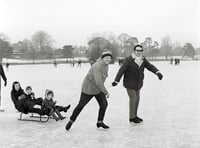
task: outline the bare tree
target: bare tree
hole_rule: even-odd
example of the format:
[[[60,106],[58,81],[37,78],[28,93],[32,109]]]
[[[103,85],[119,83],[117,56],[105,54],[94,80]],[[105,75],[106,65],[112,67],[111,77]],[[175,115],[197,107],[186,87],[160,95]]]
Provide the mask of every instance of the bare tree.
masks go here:
[[[184,49],[184,53],[182,57],[183,58],[185,56],[191,57],[194,61],[195,51],[195,50],[192,44],[190,43],[186,43],[183,48]]]
[[[47,33],[44,31],[38,31],[32,36],[32,40],[33,48],[35,51],[39,51],[40,53],[45,55],[50,54],[51,54],[53,46],[54,41],[52,37]]]
[[[12,54],[12,48],[10,44],[9,39],[10,38],[6,37],[8,36],[2,33],[0,35],[0,63],[2,60],[2,58],[7,57]]]
[[[123,46],[125,46],[127,42],[127,40],[132,36],[130,36],[126,33],[122,33],[118,36],[118,40],[120,41],[120,45]]]
[[[169,36],[167,36],[163,38],[162,38],[161,42],[162,40],[161,46],[161,50],[163,53],[165,57],[165,60],[169,59],[168,58],[168,56],[170,56],[172,52],[172,46]]]

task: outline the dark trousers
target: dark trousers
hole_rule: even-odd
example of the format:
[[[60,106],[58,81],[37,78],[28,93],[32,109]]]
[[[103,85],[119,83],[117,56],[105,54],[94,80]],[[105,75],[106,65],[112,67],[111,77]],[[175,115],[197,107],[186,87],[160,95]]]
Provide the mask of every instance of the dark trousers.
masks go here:
[[[138,108],[140,99],[140,90],[128,89],[127,88],[127,92],[129,97],[129,119],[133,119],[133,118],[137,117]]]
[[[32,100],[35,104],[40,105],[44,104],[43,103],[43,99],[41,98],[37,98]]]
[[[70,118],[70,120],[75,121],[77,117],[80,113],[82,110],[90,100],[94,97],[95,97],[99,105],[98,121],[103,121],[105,113],[108,103],[106,97],[104,93],[100,93],[96,95],[88,95],[82,92],[81,95],[80,100],[78,104],[75,108]]]

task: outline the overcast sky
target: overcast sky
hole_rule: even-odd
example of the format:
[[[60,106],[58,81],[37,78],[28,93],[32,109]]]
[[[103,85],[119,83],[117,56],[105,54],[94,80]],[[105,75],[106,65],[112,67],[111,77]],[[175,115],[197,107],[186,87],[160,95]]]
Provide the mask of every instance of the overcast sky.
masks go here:
[[[50,34],[55,40],[55,47],[61,47],[66,44],[79,45],[87,45],[87,38],[91,36],[92,33],[106,31],[113,32],[117,35],[121,33],[127,33],[132,36],[138,37],[139,41],[140,42],[144,41],[145,37],[151,36],[152,39],[160,42],[161,38],[168,35],[173,42],[179,41],[182,45],[186,42],[190,42],[196,47],[200,47],[200,4],[199,0],[0,0],[0,32],[7,34],[10,38],[11,42],[16,42],[32,36],[37,30],[44,30]]]

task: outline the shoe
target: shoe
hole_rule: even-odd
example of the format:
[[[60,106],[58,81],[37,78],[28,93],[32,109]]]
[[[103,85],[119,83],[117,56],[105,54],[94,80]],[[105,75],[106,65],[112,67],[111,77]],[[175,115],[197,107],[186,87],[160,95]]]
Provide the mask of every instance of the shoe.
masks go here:
[[[55,114],[54,112],[52,115],[53,119],[56,119],[54,120],[59,121],[59,119]]]
[[[136,117],[139,121],[143,122],[143,119],[139,117],[136,116]]]
[[[67,130],[69,130],[71,127],[73,123],[74,122],[70,120],[67,124],[65,128]]]
[[[97,125],[97,128],[103,127],[101,128],[105,129],[109,129],[109,126],[108,126],[102,122],[100,123],[95,124]]]
[[[128,120],[131,122],[136,123],[140,123],[141,121],[137,118],[136,117]]]
[[[64,112],[67,112],[68,110],[71,106],[71,105],[66,106],[68,107],[64,107]]]

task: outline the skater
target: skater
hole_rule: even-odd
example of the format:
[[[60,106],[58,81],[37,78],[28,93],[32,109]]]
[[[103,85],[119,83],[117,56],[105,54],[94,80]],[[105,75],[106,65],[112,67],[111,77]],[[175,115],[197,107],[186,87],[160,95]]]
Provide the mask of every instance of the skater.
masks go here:
[[[62,111],[67,112],[67,111],[70,107],[70,105],[68,105],[67,107],[57,106],[56,103],[58,102],[53,100],[54,95],[53,91],[47,89],[45,94],[45,98],[44,103],[45,109],[48,109],[49,111],[49,115],[51,115],[56,121],[65,119],[67,117],[63,117],[60,112]]]
[[[24,94],[24,90],[21,87],[19,82],[15,81],[16,82],[13,82],[11,93],[11,97],[12,101],[13,102],[15,107],[18,111],[26,114],[31,113],[38,113],[40,115],[45,115],[47,112],[48,111],[41,107],[40,108],[36,108],[33,106],[37,105],[32,101],[27,98],[25,92]]]
[[[170,64],[173,65],[173,58],[170,59]]]
[[[54,60],[54,67],[57,68],[57,62],[58,61]]]
[[[80,58],[78,61],[78,63],[77,67],[81,67],[81,64],[82,62]]]
[[[150,71],[157,75],[160,80],[161,80],[163,76],[162,75],[158,69],[153,65],[149,63],[147,59],[143,56],[142,57],[143,47],[140,45],[136,45],[132,54],[132,55],[126,58],[123,65],[120,68],[117,74],[113,83],[112,82],[112,86],[116,86],[119,82],[123,74],[124,76],[123,84],[127,91],[129,98],[129,122],[138,123],[142,122],[143,120],[142,118],[138,117],[138,114],[137,114],[140,97],[140,89],[141,89],[143,85],[144,73],[144,68],[146,68]]]
[[[4,70],[2,65],[0,62],[0,106],[1,108],[1,76],[3,78],[4,82],[4,86],[7,86],[7,78],[4,72]],[[3,112],[5,110],[0,108],[0,112]]]
[[[99,128],[101,127],[105,129],[107,129],[110,127],[103,123],[105,113],[107,106],[107,99],[105,98],[109,98],[109,94],[104,85],[104,83],[108,75],[108,65],[111,61],[112,59],[112,55],[110,51],[104,51],[101,56],[101,58],[97,60],[97,62],[92,65],[90,69],[83,82],[82,86],[82,90],[79,103],[78,104],[75,108],[70,118],[70,120],[67,124],[66,126],[66,130],[69,130],[82,110],[90,100],[94,97],[95,97],[99,105],[99,111],[98,118],[96,126]]]
[[[177,61],[177,65],[180,65],[180,58],[178,58]]]
[[[6,70],[9,71],[9,65],[10,65],[7,61],[6,66]]]
[[[72,63],[72,67],[76,66],[75,65],[75,61],[73,59]]]
[[[7,78],[4,71],[2,64],[0,64],[0,77],[2,77],[4,81],[4,86],[7,86]],[[1,80],[1,79],[0,78],[0,80]],[[1,85],[1,84],[0,83],[0,85]]]

